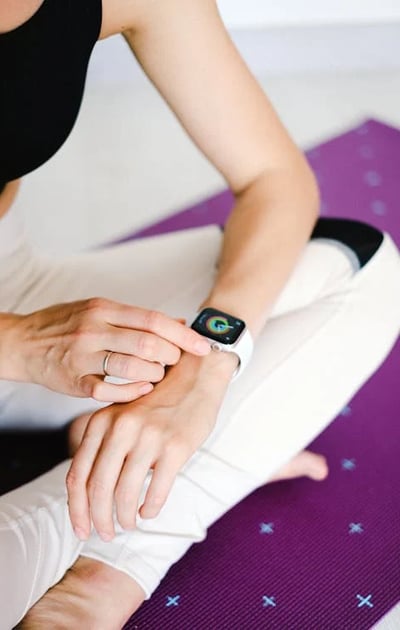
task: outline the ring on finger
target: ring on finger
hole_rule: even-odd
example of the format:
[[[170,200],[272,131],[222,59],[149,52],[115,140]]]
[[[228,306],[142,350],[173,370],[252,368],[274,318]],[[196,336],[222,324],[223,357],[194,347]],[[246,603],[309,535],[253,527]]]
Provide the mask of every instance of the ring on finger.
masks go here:
[[[110,372],[109,374],[108,369],[109,360],[111,356],[113,353],[112,351],[108,351],[105,356],[104,358],[102,367],[104,375],[106,376],[110,376]]]

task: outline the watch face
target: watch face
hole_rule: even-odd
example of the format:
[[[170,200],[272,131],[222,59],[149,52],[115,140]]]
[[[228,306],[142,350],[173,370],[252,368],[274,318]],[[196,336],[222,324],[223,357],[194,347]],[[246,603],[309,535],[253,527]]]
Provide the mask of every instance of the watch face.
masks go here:
[[[235,343],[245,328],[245,322],[242,320],[230,315],[212,308],[206,308],[199,314],[191,326],[196,331],[202,335],[221,343],[230,345]]]

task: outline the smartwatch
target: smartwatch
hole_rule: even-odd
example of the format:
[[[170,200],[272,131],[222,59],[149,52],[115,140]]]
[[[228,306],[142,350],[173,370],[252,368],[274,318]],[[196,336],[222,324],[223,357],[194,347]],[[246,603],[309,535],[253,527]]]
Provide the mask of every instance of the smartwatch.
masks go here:
[[[196,317],[190,327],[209,340],[212,350],[218,351],[235,353],[238,357],[239,361],[238,366],[233,375],[232,380],[237,378],[242,372],[251,358],[253,347],[253,341],[250,333],[244,321],[234,316],[210,307],[202,310]]]

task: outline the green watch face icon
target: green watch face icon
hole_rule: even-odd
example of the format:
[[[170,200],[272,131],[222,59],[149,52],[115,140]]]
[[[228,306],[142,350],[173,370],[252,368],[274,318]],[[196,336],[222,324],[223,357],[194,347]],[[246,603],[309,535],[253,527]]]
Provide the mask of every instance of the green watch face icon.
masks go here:
[[[201,311],[191,326],[195,330],[208,338],[223,344],[231,345],[236,342],[245,328],[245,324],[243,320],[229,314],[210,307],[207,307]]]
[[[227,318],[216,315],[218,316],[213,316],[208,319],[205,324],[207,329],[212,333],[217,334],[224,334],[228,332],[234,326],[230,326]]]

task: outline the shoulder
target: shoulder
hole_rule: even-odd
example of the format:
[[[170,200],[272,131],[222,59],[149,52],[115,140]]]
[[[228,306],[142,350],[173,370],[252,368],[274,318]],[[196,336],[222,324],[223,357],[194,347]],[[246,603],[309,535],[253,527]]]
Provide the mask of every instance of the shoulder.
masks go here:
[[[100,38],[104,38],[114,34],[137,29],[150,11],[157,11],[157,6],[162,1],[168,4],[168,0],[98,0],[102,7],[102,25]],[[21,3],[14,0],[0,0],[0,34],[14,30],[30,20],[39,11],[41,7],[47,0],[25,0]]]
[[[30,20],[39,9],[45,0],[26,0],[23,2],[15,2],[15,0],[1,0],[0,5],[0,34],[16,29],[26,22]]]

